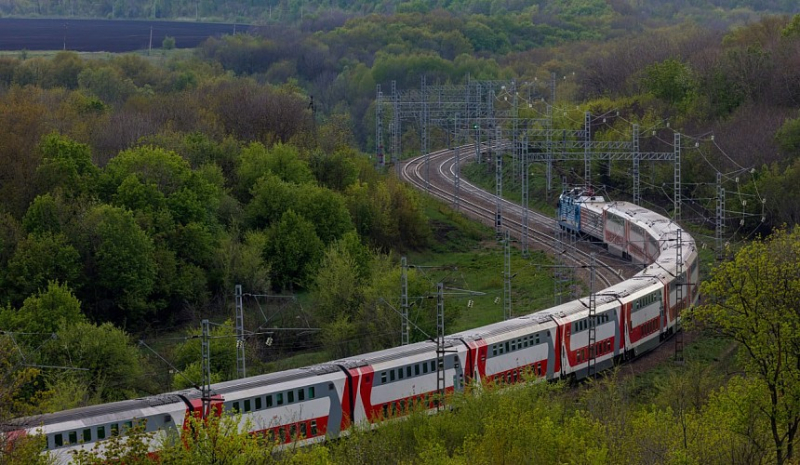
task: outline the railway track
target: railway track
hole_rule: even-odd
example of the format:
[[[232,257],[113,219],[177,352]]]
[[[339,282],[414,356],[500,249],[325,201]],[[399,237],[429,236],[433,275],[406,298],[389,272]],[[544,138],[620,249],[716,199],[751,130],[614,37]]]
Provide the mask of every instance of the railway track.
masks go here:
[[[555,219],[529,209],[528,216],[528,238],[530,247],[552,255],[565,254],[565,263],[569,266],[579,267],[578,277],[583,281],[588,283],[590,259],[590,253],[596,252],[595,268],[597,280],[605,287],[620,282],[638,271],[632,267],[631,263],[608,253],[603,249],[589,242],[579,241],[573,254],[566,253],[570,245],[564,244],[557,247],[554,240],[555,232],[559,227]],[[446,149],[430,153],[427,157],[428,167],[426,167],[426,156],[421,155],[405,161],[400,168],[401,178],[418,189],[447,202],[453,202],[455,190],[455,159],[453,150]],[[461,178],[459,182],[459,196],[458,209],[470,217],[494,227],[497,197]],[[520,241],[523,236],[523,213],[522,206],[502,198],[502,223],[504,228],[508,228],[511,236]],[[461,155],[462,163],[475,155]]]

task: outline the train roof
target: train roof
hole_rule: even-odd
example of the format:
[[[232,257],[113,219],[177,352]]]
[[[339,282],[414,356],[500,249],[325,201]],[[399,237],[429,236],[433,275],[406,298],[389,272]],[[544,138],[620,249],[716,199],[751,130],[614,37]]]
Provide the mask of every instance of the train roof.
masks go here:
[[[146,416],[146,410],[177,403],[185,405],[180,395],[191,395],[192,390],[184,390],[175,392],[109,403],[77,408],[58,412],[32,416],[12,420],[10,424],[23,428],[31,428],[80,420],[88,418],[113,415],[125,412],[139,412],[130,416],[130,418],[142,418]]]
[[[556,325],[549,316],[537,312],[532,314],[511,319],[495,323],[485,326],[463,331],[449,335],[448,338],[461,339],[467,341],[471,341],[485,339],[525,329],[531,329],[538,326],[545,329]]]
[[[341,373],[341,371],[335,364],[328,363],[305,367],[239,379],[214,384],[210,387],[213,393],[223,395],[233,392],[266,386],[272,386],[284,383],[287,383],[302,379],[312,379],[315,377],[328,375],[334,373]]]
[[[400,360],[419,355],[436,351],[436,344],[431,341],[423,341],[370,353],[339,359],[332,362],[332,364],[341,365],[347,368],[352,368],[391,361]],[[453,341],[445,339],[445,347],[453,347]]]
[[[623,282],[615,284],[598,292],[596,296],[610,297],[615,300],[633,296],[644,291],[648,293],[653,286],[661,286],[660,280],[653,276],[641,275],[637,275]]]

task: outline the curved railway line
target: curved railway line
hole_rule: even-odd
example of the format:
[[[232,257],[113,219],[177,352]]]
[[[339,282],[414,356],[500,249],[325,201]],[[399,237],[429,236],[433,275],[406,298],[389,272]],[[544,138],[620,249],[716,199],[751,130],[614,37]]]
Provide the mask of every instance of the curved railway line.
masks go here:
[[[565,254],[565,264],[581,268],[579,275],[584,282],[588,281],[588,269],[590,265],[590,253],[597,252],[595,263],[596,278],[607,287],[622,281],[635,274],[639,268],[627,261],[607,253],[597,246],[585,241],[577,241],[574,254],[566,254],[569,244],[556,248],[554,241],[555,230],[559,227],[555,219],[529,209],[528,216],[528,237],[532,248],[543,251],[551,255]],[[420,190],[447,202],[452,202],[455,192],[455,179],[456,175],[454,150],[444,149],[425,155],[416,156],[402,163],[400,171],[401,178]],[[468,216],[489,225],[494,225],[497,196],[488,192],[461,178],[459,182],[459,210]],[[511,236],[520,240],[523,235],[523,215],[522,206],[502,198],[502,224],[509,229]],[[474,158],[474,155],[460,155],[461,162]],[[426,183],[426,171],[430,173]],[[426,170],[426,159],[430,166]]]

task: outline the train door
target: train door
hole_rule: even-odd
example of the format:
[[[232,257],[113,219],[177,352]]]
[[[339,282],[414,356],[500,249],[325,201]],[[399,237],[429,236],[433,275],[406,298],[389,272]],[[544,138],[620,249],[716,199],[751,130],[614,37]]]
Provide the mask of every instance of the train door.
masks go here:
[[[459,354],[454,355],[454,367],[453,384],[455,392],[463,392],[464,384],[464,372],[460,361]]]

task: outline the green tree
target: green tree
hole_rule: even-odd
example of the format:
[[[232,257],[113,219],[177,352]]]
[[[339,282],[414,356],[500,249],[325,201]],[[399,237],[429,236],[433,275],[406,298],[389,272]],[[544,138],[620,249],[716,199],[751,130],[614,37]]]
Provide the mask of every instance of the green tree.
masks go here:
[[[315,304],[315,314],[321,324],[326,324],[336,321],[339,317],[346,316],[351,318],[355,316],[362,302],[362,278],[359,273],[355,257],[353,257],[343,241],[334,241],[327,249],[322,259],[311,290]]]
[[[72,376],[77,377],[89,388],[90,393],[105,402],[124,400],[136,396],[140,388],[147,385],[142,358],[136,346],[132,344],[130,335],[110,323],[97,325],[87,322],[77,322],[68,326],[63,326],[56,332],[56,337],[41,348],[41,359],[44,364],[56,366],[72,366],[89,370],[77,371]]]
[[[660,63],[656,63],[649,66],[645,69],[645,77],[643,82],[647,89],[655,96],[671,104],[676,105],[686,104],[694,95],[696,91],[696,84],[691,70],[689,66],[675,59],[669,59]]]
[[[174,37],[167,36],[163,39],[162,44],[162,49],[167,50],[172,50],[176,47],[176,42]]]
[[[313,222],[317,236],[326,244],[341,237],[347,232],[353,230],[353,225],[343,196],[326,188],[306,184],[298,187],[296,194],[296,200],[293,208],[299,214]]]
[[[779,230],[766,239],[755,241],[740,250],[731,261],[722,263],[700,287],[706,303],[693,312],[694,318],[739,343],[743,350],[743,362],[746,372],[761,384],[768,395],[758,398],[760,410],[769,423],[773,444],[775,462],[781,464],[794,459],[794,444],[800,422],[800,350],[800,314],[797,310],[800,306],[800,229],[796,228],[791,231]]]
[[[132,324],[140,324],[144,322],[144,316],[152,309],[148,302],[148,297],[153,290],[157,271],[154,255],[154,246],[152,241],[142,229],[136,224],[132,212],[107,205],[98,205],[89,211],[82,221],[85,233],[81,250],[85,268],[86,285],[81,295],[89,313],[95,318],[102,321],[128,322]]]
[[[285,211],[293,208],[296,202],[297,186],[284,181],[274,174],[267,173],[257,180],[251,191],[252,199],[245,207],[244,211],[246,224],[250,228],[266,228],[279,220]]]
[[[73,294],[67,285],[49,281],[46,288],[25,299],[20,309],[6,308],[0,308],[0,327],[13,331],[40,334],[22,337],[21,342],[41,340],[41,334],[51,334],[56,333],[60,330],[85,321],[85,317],[81,310],[81,303]]]
[[[63,211],[63,206],[60,201],[49,194],[45,194],[36,197],[29,207],[23,218],[22,225],[26,232],[39,234],[46,233],[56,234],[62,232],[63,227],[61,218]]]
[[[242,150],[237,173],[239,179],[238,190],[242,199],[246,199],[246,194],[251,192],[258,180],[268,173],[272,173],[284,182],[298,184],[308,183],[314,179],[311,171],[307,163],[300,159],[298,149],[291,145],[279,143],[268,149],[261,143],[254,142]]]
[[[71,197],[84,193],[93,193],[100,170],[93,164],[91,151],[88,145],[79,143],[56,133],[52,133],[43,137],[39,149],[42,153],[42,161],[37,170],[37,181],[42,191],[52,191],[58,188],[66,195]]]
[[[20,362],[18,349],[8,335],[0,335],[0,429],[7,431],[17,429],[9,421],[16,417],[32,413],[31,406],[24,399],[25,388],[38,376],[39,370],[30,368],[20,368]],[[22,436],[12,437],[6,434],[0,434],[0,462],[8,465],[47,464],[52,460],[42,452],[44,444],[42,436]]]
[[[333,154],[329,155],[319,152],[313,153],[310,163],[311,169],[318,182],[323,186],[335,191],[343,192],[358,180],[358,167],[352,159],[356,157],[354,149],[347,149],[343,148],[335,151]]]
[[[14,256],[9,260],[5,282],[9,287],[9,293],[13,289],[12,301],[18,302],[37,291],[48,286],[48,282],[55,281],[70,285],[74,289],[78,289],[82,271],[80,255],[76,248],[69,243],[63,234],[41,233],[43,234],[31,234],[25,239],[18,243]]]
[[[273,290],[279,290],[293,286],[304,287],[308,285],[315,274],[324,248],[323,243],[317,235],[313,223],[291,210],[289,210],[282,215],[280,220],[269,228],[268,234],[269,239],[263,252],[263,257],[270,265],[270,280]]]
[[[783,153],[792,158],[798,158],[800,155],[800,118],[795,118],[793,119],[787,119],[775,134],[775,139]]]

